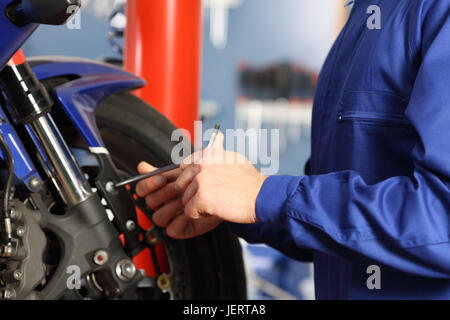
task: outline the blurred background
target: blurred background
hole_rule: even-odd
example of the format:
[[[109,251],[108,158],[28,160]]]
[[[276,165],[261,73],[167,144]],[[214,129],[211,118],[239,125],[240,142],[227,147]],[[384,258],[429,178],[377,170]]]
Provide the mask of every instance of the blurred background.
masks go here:
[[[212,127],[219,122],[223,129],[241,128],[245,130],[251,128],[280,129],[280,155],[279,174],[302,175],[310,152],[310,126],[312,105],[316,82],[320,69],[333,42],[346,21],[348,11],[344,6],[348,0],[203,0],[203,41],[201,103],[199,107],[204,129]],[[48,55],[68,55],[106,61],[120,65],[122,59],[123,31],[126,26],[123,0],[83,0],[83,7],[77,18],[66,26],[57,27],[43,26],[37,31],[23,49],[27,56]],[[312,265],[293,261],[265,245],[249,245],[242,240],[248,278],[248,293],[250,299],[314,299]]]

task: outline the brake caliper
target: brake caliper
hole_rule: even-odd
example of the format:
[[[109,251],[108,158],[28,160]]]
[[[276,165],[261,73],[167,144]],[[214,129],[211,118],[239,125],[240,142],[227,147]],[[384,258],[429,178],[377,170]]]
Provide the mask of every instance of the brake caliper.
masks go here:
[[[39,225],[40,213],[27,208],[24,204],[17,200],[12,203],[12,209],[11,216],[14,238],[11,245],[4,245],[0,253],[0,265],[2,268],[0,272],[0,299],[4,300],[19,299],[33,299],[32,292],[45,279],[45,266],[42,259],[47,242],[46,236]]]

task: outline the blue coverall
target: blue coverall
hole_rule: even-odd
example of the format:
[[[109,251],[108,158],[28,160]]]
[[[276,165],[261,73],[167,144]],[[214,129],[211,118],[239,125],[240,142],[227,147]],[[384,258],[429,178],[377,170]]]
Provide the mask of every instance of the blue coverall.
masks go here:
[[[314,264],[316,298],[321,299],[450,299],[450,0],[356,0],[348,21],[331,50],[320,75],[313,109],[311,175],[297,177],[289,176],[272,176],[266,180],[257,199],[256,212],[260,222],[253,225],[232,225],[235,231],[250,242],[264,242],[294,258],[305,261],[312,257]],[[380,267],[381,289],[369,289],[367,267],[374,264]],[[379,5],[381,16],[381,29],[369,29],[367,21],[370,17],[367,8],[372,5]]]

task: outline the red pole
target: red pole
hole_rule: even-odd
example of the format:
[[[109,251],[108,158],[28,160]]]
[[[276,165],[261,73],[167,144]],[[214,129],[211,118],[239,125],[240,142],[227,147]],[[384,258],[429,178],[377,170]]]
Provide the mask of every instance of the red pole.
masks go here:
[[[193,139],[194,128],[193,124],[198,118],[200,87],[201,42],[202,28],[202,5],[201,0],[128,0],[127,7],[127,27],[125,35],[125,50],[124,65],[125,69],[143,78],[148,82],[145,88],[136,91],[136,95],[154,107],[171,120],[177,127],[189,130]]]

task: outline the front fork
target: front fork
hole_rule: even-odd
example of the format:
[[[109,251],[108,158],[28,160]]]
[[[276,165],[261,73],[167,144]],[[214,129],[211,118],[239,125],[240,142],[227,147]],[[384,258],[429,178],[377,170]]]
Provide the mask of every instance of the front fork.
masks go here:
[[[15,125],[25,125],[32,133],[31,137],[36,143],[39,150],[38,156],[44,170],[52,181],[67,206],[67,212],[76,212],[77,214],[60,219],[53,217],[47,219],[47,229],[57,222],[57,227],[55,232],[63,227],[65,219],[76,219],[66,224],[69,231],[64,233],[62,237],[69,247],[79,243],[73,254],[69,252],[66,256],[67,263],[84,265],[82,272],[88,272],[101,263],[95,262],[95,252],[90,252],[92,246],[110,250],[109,269],[115,270],[117,280],[121,280],[121,272],[115,264],[121,261],[131,262],[121,249],[117,231],[113,229],[105,214],[98,212],[104,210],[99,199],[92,191],[90,186],[50,114],[53,102],[45,87],[40,83],[20,50],[3,69],[0,74],[1,85],[8,99],[6,107]],[[136,215],[132,199],[124,188],[120,193],[111,199],[106,195],[108,203],[116,205],[119,212],[125,203],[131,206],[131,211]],[[98,157],[104,161],[100,175],[106,178],[117,179],[117,173],[109,157]],[[85,232],[103,225],[101,230],[84,237],[95,236],[90,243],[85,243],[85,239],[74,239],[79,232],[73,232],[72,228],[81,227]],[[134,230],[120,230],[124,235],[126,240],[132,239],[133,247],[139,247],[139,229]],[[125,281],[118,281],[120,291],[139,280],[142,276],[137,275]],[[94,260],[86,264],[84,260],[88,256],[93,256]],[[115,215],[116,221],[125,224],[120,215]],[[104,184],[97,181],[97,186],[100,190],[104,189]],[[59,273],[63,275],[65,271],[60,268]],[[55,297],[52,291],[47,296]],[[73,260],[77,253],[80,257]],[[128,248],[130,241],[125,241]],[[80,220],[85,223],[80,225]],[[135,254],[141,249],[136,249]]]
[[[65,203],[70,207],[74,206],[88,199],[92,192],[81,170],[77,164],[71,152],[51,117],[50,112],[53,102],[47,91],[37,78],[20,50],[18,51],[1,73],[2,82],[4,89],[9,101],[7,105],[8,110],[15,124],[30,125],[34,134],[38,141],[46,159],[49,163],[46,171],[50,173],[50,177],[61,195]]]

